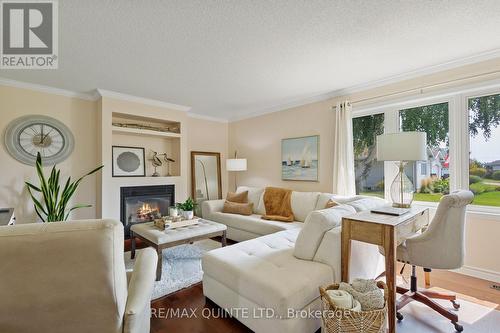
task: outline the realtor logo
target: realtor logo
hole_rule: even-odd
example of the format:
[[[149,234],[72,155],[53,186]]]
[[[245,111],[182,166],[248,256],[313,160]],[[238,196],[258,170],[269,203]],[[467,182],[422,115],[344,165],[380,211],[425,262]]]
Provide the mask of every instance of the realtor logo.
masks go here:
[[[10,0],[2,0],[0,8],[2,21],[1,30],[0,68],[5,69],[56,69],[58,66],[58,50],[57,21],[58,17],[57,12],[57,0],[32,1]]]

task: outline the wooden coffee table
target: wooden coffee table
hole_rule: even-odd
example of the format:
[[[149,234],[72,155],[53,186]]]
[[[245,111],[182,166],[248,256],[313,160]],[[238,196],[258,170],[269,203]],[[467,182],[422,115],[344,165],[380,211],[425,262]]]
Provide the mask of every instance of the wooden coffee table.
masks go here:
[[[222,224],[207,220],[200,219],[199,224],[172,229],[161,230],[154,226],[153,222],[137,224],[133,225],[130,229],[131,243],[131,258],[134,259],[136,247],[136,238],[138,238],[150,246],[156,249],[158,256],[158,261],[156,275],[156,280],[160,282],[162,271],[162,251],[163,249],[214,237],[218,236],[222,236],[222,247],[226,246],[226,234],[227,226]]]

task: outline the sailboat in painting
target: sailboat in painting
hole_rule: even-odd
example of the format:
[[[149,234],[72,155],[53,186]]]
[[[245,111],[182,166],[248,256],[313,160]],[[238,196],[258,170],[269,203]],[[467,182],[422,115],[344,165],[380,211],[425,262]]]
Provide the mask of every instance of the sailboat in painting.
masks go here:
[[[308,144],[306,144],[302,152],[300,163],[301,168],[310,168],[312,160],[311,157],[310,149]]]
[[[318,181],[318,158],[319,136],[307,136],[309,137],[290,138],[282,140],[282,157],[281,162],[282,180],[289,180]]]

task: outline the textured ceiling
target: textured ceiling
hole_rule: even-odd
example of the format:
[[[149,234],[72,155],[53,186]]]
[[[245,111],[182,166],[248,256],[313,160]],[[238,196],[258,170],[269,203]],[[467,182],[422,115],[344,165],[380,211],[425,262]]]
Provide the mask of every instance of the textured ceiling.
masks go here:
[[[99,88],[172,103],[191,106],[193,113],[229,119],[243,116],[283,104],[371,81],[499,48],[500,0],[453,1],[423,0],[406,1],[340,0],[231,1],[183,0],[174,1],[90,0],[59,0],[59,70],[0,70],[1,77],[81,92],[87,92]]]

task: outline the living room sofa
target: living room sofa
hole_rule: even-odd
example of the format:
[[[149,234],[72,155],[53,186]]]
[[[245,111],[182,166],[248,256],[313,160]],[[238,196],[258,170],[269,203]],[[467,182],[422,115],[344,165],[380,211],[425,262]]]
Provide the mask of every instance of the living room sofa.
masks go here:
[[[313,311],[321,309],[318,287],[340,281],[341,275],[341,218],[345,216],[386,204],[386,200],[363,196],[345,197],[327,193],[311,192],[293,192],[291,202],[296,221],[288,223],[262,220],[260,216],[266,212],[263,203],[264,188],[239,187],[237,192],[249,191],[249,201],[254,203],[254,214],[247,216],[222,213],[223,200],[205,201],[202,206],[203,218],[228,225],[228,238],[241,242],[234,245],[208,252],[201,261],[204,273],[203,288],[205,296],[223,308],[255,332],[292,332],[303,333],[314,332],[322,325],[319,315],[312,315]],[[355,242],[352,248],[350,277],[373,278],[383,270],[383,259],[376,246]],[[325,210],[326,203],[332,198],[338,205]]]

